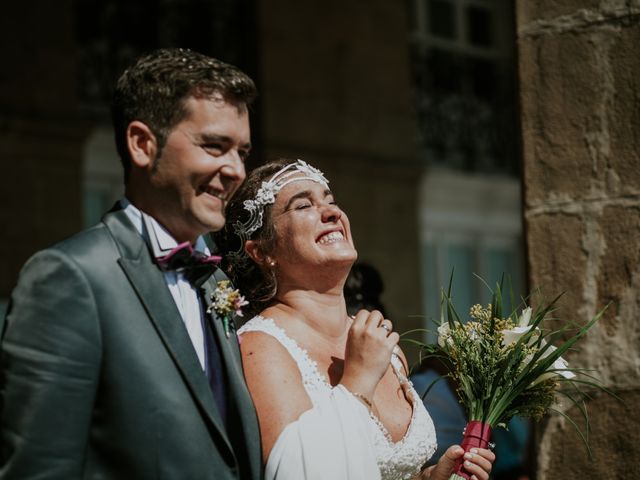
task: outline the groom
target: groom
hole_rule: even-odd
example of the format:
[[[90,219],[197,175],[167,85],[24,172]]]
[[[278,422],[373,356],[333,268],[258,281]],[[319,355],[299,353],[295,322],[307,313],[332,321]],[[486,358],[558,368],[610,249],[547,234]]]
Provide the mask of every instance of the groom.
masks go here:
[[[257,92],[251,79],[234,67],[186,49],[162,49],[145,56],[123,74],[117,84],[112,109],[117,147],[125,171],[125,197],[99,224],[33,256],[22,269],[4,324],[0,324],[0,479],[247,479],[261,479],[261,457],[257,419],[243,379],[236,336],[209,303],[221,273],[216,270],[203,236],[224,226],[224,208],[245,177],[244,162],[251,148],[248,109]]]

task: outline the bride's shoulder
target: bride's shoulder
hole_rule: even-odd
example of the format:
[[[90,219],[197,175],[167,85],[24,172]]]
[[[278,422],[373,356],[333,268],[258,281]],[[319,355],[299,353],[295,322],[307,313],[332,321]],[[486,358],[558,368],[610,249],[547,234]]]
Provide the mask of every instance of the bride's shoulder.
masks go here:
[[[283,370],[297,370],[297,366],[291,354],[290,340],[283,329],[270,317],[261,314],[254,317],[243,325],[238,331],[240,348],[245,369],[250,368],[255,371],[261,371],[266,368],[272,370],[276,365],[281,374]]]
[[[293,356],[292,344],[288,343],[288,338],[272,319],[259,316],[249,321],[243,327],[244,331],[239,330],[240,347],[245,378],[260,417],[262,417],[261,426],[268,430],[267,436],[274,432],[279,434],[285,426],[298,418],[301,413],[309,409],[312,405],[304,387],[302,375]],[[276,435],[270,440],[275,442]]]
[[[244,337],[246,334],[257,333],[266,334],[279,339],[282,343],[282,339],[288,335],[282,327],[280,322],[268,309],[261,312],[246,322],[239,328],[237,333],[240,337]],[[259,335],[258,337],[260,338],[267,335]]]

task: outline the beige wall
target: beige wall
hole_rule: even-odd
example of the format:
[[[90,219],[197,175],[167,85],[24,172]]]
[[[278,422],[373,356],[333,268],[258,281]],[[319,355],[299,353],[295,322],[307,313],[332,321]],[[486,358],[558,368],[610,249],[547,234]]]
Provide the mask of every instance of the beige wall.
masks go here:
[[[340,203],[349,214],[360,258],[374,264],[381,271],[386,288],[383,300],[398,328],[408,329],[419,323],[420,319],[408,317],[421,313],[417,218],[417,187],[420,172],[416,157],[416,120],[413,108],[408,51],[406,12],[403,5],[383,0],[348,2],[334,0],[311,4],[288,0],[272,0],[263,3],[260,20],[262,129],[265,158],[270,159],[280,156],[301,157],[325,170]]]
[[[549,294],[565,291],[558,316],[584,323],[607,303],[612,302],[601,322],[594,327],[579,349],[568,356],[571,365],[596,369],[600,378],[626,401],[628,410],[612,398],[599,394],[587,402],[592,428],[590,438],[594,460],[589,461],[580,440],[568,422],[556,415],[539,429],[538,479],[584,478],[623,479],[636,478],[640,457],[640,418],[636,412],[640,399],[640,144],[640,0],[583,1],[519,0],[517,17],[524,159],[525,217],[531,287],[544,287]],[[578,417],[577,410],[560,405],[572,417]]]

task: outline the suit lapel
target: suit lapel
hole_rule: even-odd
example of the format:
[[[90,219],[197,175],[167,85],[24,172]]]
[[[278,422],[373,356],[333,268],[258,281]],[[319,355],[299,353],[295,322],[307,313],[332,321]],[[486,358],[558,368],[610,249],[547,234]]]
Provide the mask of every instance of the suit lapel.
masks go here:
[[[244,379],[242,366],[235,325],[231,324],[230,338],[226,337],[222,319],[214,312],[209,316],[212,326],[213,334],[217,336],[223,363],[227,371],[228,387],[228,398],[239,418],[233,419],[240,422],[245,444],[249,447],[247,459],[253,463],[253,472],[258,471],[262,468],[260,436],[255,408]],[[205,293],[205,302],[208,308],[211,304],[211,295],[217,286],[217,282],[228,279],[221,270],[216,270],[213,276],[203,286]]]
[[[240,354],[236,339],[235,326],[232,321],[230,324],[230,335],[228,339],[224,330],[224,324],[223,319],[216,312],[212,312],[207,318],[211,322],[213,332],[217,337],[220,344],[220,348],[224,363],[230,371],[231,374],[242,373],[240,369]],[[216,270],[210,280],[203,284],[203,289],[205,293],[205,303],[207,308],[211,306],[211,296],[217,286],[217,282],[227,278],[220,270]]]
[[[104,222],[111,231],[121,253],[121,257],[118,261],[145,308],[158,333],[180,372],[186,384],[207,418],[218,431],[233,456],[233,451],[221,419],[206,377],[197,358],[192,344],[179,312],[165,282],[163,274],[152,261],[147,245],[132,225],[124,212],[120,211],[105,215]]]

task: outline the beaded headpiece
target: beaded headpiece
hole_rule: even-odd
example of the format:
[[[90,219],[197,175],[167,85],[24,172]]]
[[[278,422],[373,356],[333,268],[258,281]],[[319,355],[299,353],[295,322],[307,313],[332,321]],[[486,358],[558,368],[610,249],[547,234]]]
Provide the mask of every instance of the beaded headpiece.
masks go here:
[[[236,254],[241,257],[244,252],[244,244],[251,236],[256,231],[263,225],[263,216],[265,207],[274,203],[276,196],[282,188],[291,183],[298,181],[308,180],[316,182],[328,187],[328,181],[324,176],[322,172],[303,161],[299,159],[294,162],[287,165],[278,171],[267,181],[263,181],[254,198],[243,201],[243,208],[249,212],[249,216],[248,220],[244,222],[236,221],[233,225],[233,229],[235,233],[240,239],[240,247]]]

